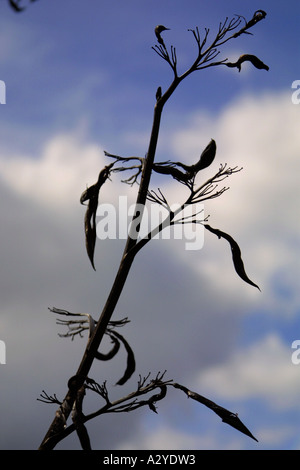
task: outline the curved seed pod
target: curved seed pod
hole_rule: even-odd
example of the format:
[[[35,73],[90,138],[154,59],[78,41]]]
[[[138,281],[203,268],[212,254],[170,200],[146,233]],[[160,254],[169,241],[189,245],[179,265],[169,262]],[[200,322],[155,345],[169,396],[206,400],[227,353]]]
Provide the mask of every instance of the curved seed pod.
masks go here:
[[[185,387],[179,384],[175,383],[173,387],[180,389],[185,392],[187,396],[199,402],[207,407],[216,413],[222,420],[222,422],[226,423],[241,432],[258,442],[258,441],[252,434],[249,430],[242,422],[239,418],[237,413],[234,413],[220,406],[216,403],[197,393],[189,390]]]
[[[123,343],[127,353],[127,364],[125,372],[123,376],[116,384],[117,385],[122,385],[126,383],[135,371],[135,359],[134,354],[131,348],[128,343],[123,336],[118,333],[114,331],[110,332],[115,336]]]
[[[246,27],[247,29],[253,26],[258,22],[265,18],[267,14],[265,11],[261,10],[256,10],[251,20],[250,19],[248,23],[247,21]]]
[[[112,359],[118,352],[120,347],[120,343],[116,337],[111,336],[111,338],[114,344],[111,350],[107,354],[101,353],[98,350],[95,354],[95,357],[96,359],[106,361]]]
[[[94,255],[96,240],[96,223],[95,219],[98,202],[93,202],[91,205],[91,199],[87,208],[84,221],[85,225],[85,241],[87,253],[91,263],[94,270],[96,270],[94,264]]]
[[[155,403],[158,401],[163,399],[166,395],[167,391],[167,387],[166,385],[162,385],[161,387],[160,385],[160,393],[158,394],[156,394],[150,397],[148,403],[149,407],[153,412],[157,413],[156,408],[154,404]]]
[[[158,43],[162,45],[164,45],[164,42],[161,36],[161,32],[169,29],[162,25],[157,25],[155,28],[155,34],[157,38]]]
[[[114,164],[114,162],[109,165],[106,166],[100,171],[97,182],[93,185],[87,188],[82,194],[80,198],[80,203],[82,204],[86,201],[91,199],[92,198],[98,198],[99,191],[101,187],[105,182],[109,176],[110,172],[110,170]]]
[[[87,188],[82,194],[80,198],[80,202],[83,206],[84,204],[84,202],[88,200],[95,194],[95,190],[96,184],[92,186]]]
[[[211,165],[214,160],[216,153],[217,146],[215,141],[216,140],[212,139],[203,151],[198,162],[193,165],[187,165],[180,162],[174,163],[184,169],[186,173],[183,177],[184,177],[184,181],[190,180],[195,177],[198,172],[206,168]]]
[[[260,290],[259,286],[257,285],[249,279],[245,271],[244,265],[243,261],[241,257],[241,251],[236,241],[228,234],[217,229],[212,228],[208,224],[204,224],[204,227],[211,232],[218,236],[218,238],[224,238],[230,243],[232,254],[233,262],[235,269],[237,273],[244,281]]]
[[[254,55],[249,54],[245,54],[241,56],[240,56],[236,63],[224,63],[229,67],[237,67],[240,73],[241,69],[241,64],[246,61],[248,61],[252,63],[252,65],[258,69],[264,69],[268,71],[269,67],[265,64],[258,58]]]
[[[216,143],[214,139],[211,139],[210,143],[209,143],[203,151],[200,157],[200,160],[192,167],[194,173],[198,173],[197,172],[210,166],[214,159],[216,154]]]
[[[105,182],[108,178],[110,174],[110,170],[114,164],[114,163],[104,167],[99,174],[97,183],[96,183],[85,190],[82,194],[80,198],[80,202],[82,205],[85,201],[89,201],[86,212],[84,220],[85,232],[85,241],[87,253],[92,265],[93,269],[96,270],[94,264],[94,255],[96,240],[96,215],[98,204],[99,192],[101,187]]]

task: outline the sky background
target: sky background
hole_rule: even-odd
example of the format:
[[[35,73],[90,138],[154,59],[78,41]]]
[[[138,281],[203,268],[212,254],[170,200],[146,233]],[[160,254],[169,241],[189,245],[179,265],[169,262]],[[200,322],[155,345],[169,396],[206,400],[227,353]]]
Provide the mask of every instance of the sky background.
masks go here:
[[[193,63],[198,49],[189,28],[210,28],[209,40],[213,40],[220,21],[239,13],[249,20],[258,8],[267,11],[267,17],[250,30],[254,36],[244,35],[226,44],[219,57],[234,61],[243,53],[255,54],[270,67],[269,72],[244,64],[241,70],[219,67],[197,72],[183,81],[164,108],[156,159],[195,163],[212,137],[218,143],[215,161],[199,178],[208,179],[223,163],[244,168],[223,183],[231,188],[219,198],[206,202],[203,210],[211,225],[230,234],[239,243],[248,276],[261,287],[261,292],[243,281],[234,273],[229,244],[207,231],[202,250],[186,250],[184,240],[153,240],[137,255],[113,319],[128,317],[131,322],[121,330],[135,352],[137,367],[134,377],[123,388],[113,386],[125,370],[126,358],[124,351],[108,364],[95,364],[90,376],[100,383],[106,380],[112,399],[135,390],[139,376],[166,370],[166,376],[238,414],[257,439],[258,443],[220,421],[219,417],[177,390],[170,390],[165,400],[158,403],[158,415],[146,409],[96,419],[88,424],[93,449],[227,449],[274,450],[300,449],[300,365],[292,363],[292,343],[300,338],[300,226],[299,222],[300,106],[292,103],[292,81],[300,79],[299,1],[177,0],[128,1],[104,0],[38,0],[18,15],[4,0],[0,2],[0,79],[6,83],[6,104],[0,104],[0,137],[1,285],[0,338],[6,344],[6,364],[0,364],[1,449],[37,449],[54,416],[57,407],[36,401],[42,391],[64,398],[68,380],[77,370],[87,339],[63,339],[57,334],[66,332],[47,308],[52,307],[93,314],[97,320],[113,282],[124,246],[125,240],[97,240],[94,273],[85,251],[83,221],[85,208],[78,201],[83,190],[96,181],[99,172],[108,161],[103,151],[126,156],[144,156],[148,148],[157,86],[166,90],[172,79],[171,68],[150,48],[155,45],[154,26],[162,23],[171,29],[163,34],[167,47],[176,46],[180,74]],[[114,174],[101,193],[101,201],[117,206],[120,194],[133,203],[138,189],[119,182],[123,175]],[[174,180],[155,174],[151,181],[151,189],[161,188],[171,204],[184,201],[185,189]],[[77,436],[71,436],[57,446],[61,449],[78,449]],[[89,395],[85,412],[92,411],[103,405]]]

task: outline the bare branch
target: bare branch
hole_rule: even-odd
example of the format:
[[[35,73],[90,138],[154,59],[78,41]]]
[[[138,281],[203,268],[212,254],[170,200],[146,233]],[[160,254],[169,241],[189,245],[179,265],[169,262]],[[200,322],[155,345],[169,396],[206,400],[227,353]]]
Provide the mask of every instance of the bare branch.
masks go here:
[[[137,180],[140,175],[142,172],[143,166],[145,159],[145,158],[138,157],[134,156],[128,157],[122,157],[117,155],[111,154],[106,151],[104,151],[105,155],[116,160],[115,161],[114,163],[118,162],[122,162],[126,163],[132,161],[132,160],[136,161],[136,160],[140,162],[139,164],[133,165],[128,167],[128,166],[115,167],[112,171],[115,172],[121,172],[135,169],[137,170],[135,174],[126,179],[122,180],[122,182],[129,184],[132,186],[133,184],[138,182]]]
[[[176,88],[179,82],[194,71],[203,69],[214,66],[222,65],[226,64],[227,60],[226,58],[219,61],[211,62],[220,54],[219,47],[229,41],[238,37],[243,34],[253,34],[247,31],[257,23],[266,17],[266,13],[262,10],[257,10],[254,14],[251,20],[247,22],[245,18],[240,15],[236,15],[229,21],[227,16],[219,25],[218,31],[214,39],[208,47],[204,51],[204,46],[206,45],[210,30],[205,28],[205,33],[202,42],[198,26],[194,29],[188,29],[193,35],[197,45],[198,52],[195,60],[189,69],[180,76],[177,73],[177,60],[174,60],[174,56],[173,51],[175,51],[174,46],[171,46],[171,59],[167,49],[164,43],[151,48],[169,64],[174,74],[174,81],[170,88],[172,91]],[[241,25],[243,19],[244,25],[239,29],[238,29]],[[170,89],[167,92],[167,97],[170,93]],[[235,32],[231,34],[234,30]]]
[[[86,388],[91,390],[100,395],[106,402],[106,404],[110,406],[111,404],[108,397],[108,393],[106,383],[106,381],[104,381],[102,385],[100,385],[92,379],[88,378],[86,380]]]
[[[59,401],[55,393],[53,396],[49,395],[43,390],[41,394],[40,395],[41,398],[37,398],[37,400],[45,403],[52,404],[57,404],[61,405],[62,403],[63,402]]]
[[[162,399],[166,396],[166,387],[174,381],[170,380],[163,380],[164,374],[159,372],[156,377],[147,383],[150,373],[145,377],[139,379],[137,389],[133,392],[124,397],[123,397],[112,402],[110,402],[107,395],[105,395],[106,405],[95,412],[85,417],[85,421],[87,421],[105,413],[110,413],[129,412],[137,409],[143,406],[149,406],[154,412],[154,403]],[[88,379],[87,388],[94,391],[102,396],[102,390],[100,386],[93,381],[92,382],[92,387],[89,382],[92,379]],[[157,389],[158,387],[161,391],[157,394],[151,395],[147,400],[139,400],[139,397],[151,393]],[[100,388],[101,392],[99,393],[98,388]],[[107,390],[105,386],[105,394]]]
[[[72,416],[72,420],[74,424],[79,440],[83,450],[91,450],[91,445],[89,436],[86,428],[83,422],[84,420],[84,415],[82,411],[83,400],[85,395],[85,388],[83,385],[77,392],[76,400],[73,406]]]
[[[171,212],[171,209],[166,198],[163,194],[159,187],[158,190],[159,194],[155,191],[154,190],[148,191],[147,199],[152,202],[156,202],[170,212]]]

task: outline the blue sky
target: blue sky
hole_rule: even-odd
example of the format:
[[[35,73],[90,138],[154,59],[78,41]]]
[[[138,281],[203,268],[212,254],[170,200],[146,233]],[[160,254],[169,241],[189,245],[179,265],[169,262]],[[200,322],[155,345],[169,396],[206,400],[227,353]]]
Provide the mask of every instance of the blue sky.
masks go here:
[[[299,200],[300,106],[292,103],[292,81],[300,79],[298,21],[300,10],[299,2],[260,1],[156,1],[37,0],[21,14],[15,14],[4,0],[0,6],[0,79],[6,83],[6,104],[0,106],[0,207],[2,218],[0,339],[6,343],[7,363],[0,365],[1,414],[4,425],[0,434],[0,449],[37,449],[56,410],[35,400],[43,390],[63,398],[68,378],[77,370],[85,340],[69,341],[58,336],[62,331],[47,308],[54,307],[99,315],[120,261],[125,240],[97,240],[96,273],[92,270],[85,252],[83,225],[84,208],[78,203],[81,192],[96,179],[100,169],[107,163],[103,150],[116,154],[144,156],[147,150],[157,86],[166,89],[172,78],[171,71],[152,49],[155,44],[154,26],[164,24],[171,29],[163,34],[167,46],[176,45],[179,71],[184,71],[195,59],[196,45],[189,28],[210,29],[211,40],[221,20],[239,13],[249,19],[258,8],[266,11],[268,16],[247,34],[225,45],[220,57],[235,61],[243,52],[256,55],[271,68],[268,72],[245,64],[241,71],[222,67],[199,71],[186,79],[165,106],[156,158],[193,163],[212,137],[218,142],[215,163],[203,173],[206,179],[223,163],[244,168],[225,182],[231,188],[219,198],[205,203],[205,215],[210,215],[209,224],[231,234],[239,242],[248,275],[260,286],[261,292],[239,279],[233,268],[228,243],[206,232],[203,249],[189,252],[181,240],[154,240],[137,256],[114,318],[130,317],[125,334],[136,354],[138,372],[124,390],[111,387],[111,394],[116,397],[134,389],[139,376],[167,369],[167,376],[237,413],[258,439],[258,444],[222,423],[216,415],[173,390],[158,407],[158,416],[147,410],[95,420],[89,425],[93,449],[299,449],[300,420],[299,402],[300,366],[292,363],[292,342],[300,338],[299,256],[300,252]],[[134,202],[137,186],[125,186],[116,174],[103,190],[103,201],[117,206],[119,194]],[[171,203],[184,199],[183,187],[159,175],[152,176],[151,189],[162,188]],[[93,368],[94,380],[116,382],[126,359],[121,356],[108,365]],[[78,448],[75,436],[60,444],[61,449]]]

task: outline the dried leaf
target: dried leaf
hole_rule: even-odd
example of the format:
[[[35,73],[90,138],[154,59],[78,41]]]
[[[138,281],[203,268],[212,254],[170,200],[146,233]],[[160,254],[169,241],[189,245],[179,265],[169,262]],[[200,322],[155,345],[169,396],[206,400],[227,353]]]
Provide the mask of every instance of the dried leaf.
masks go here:
[[[257,285],[249,279],[245,271],[244,265],[243,261],[241,257],[241,251],[236,241],[228,234],[217,229],[212,228],[208,224],[204,224],[204,227],[211,232],[218,236],[218,238],[224,238],[230,243],[232,254],[233,262],[235,269],[237,273],[244,281],[260,290],[259,286]]]

